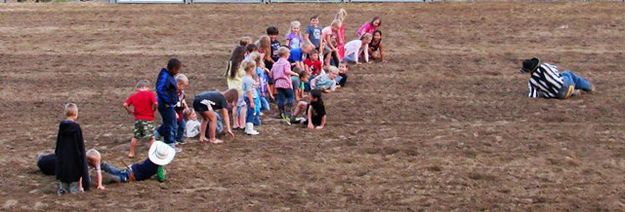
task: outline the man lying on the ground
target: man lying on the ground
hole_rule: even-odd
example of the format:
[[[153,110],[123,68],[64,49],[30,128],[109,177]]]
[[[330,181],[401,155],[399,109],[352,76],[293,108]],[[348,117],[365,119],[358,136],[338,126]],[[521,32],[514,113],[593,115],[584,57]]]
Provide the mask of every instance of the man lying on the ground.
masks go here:
[[[589,81],[568,70],[560,73],[558,67],[554,65],[546,63],[541,63],[538,58],[531,58],[523,61],[521,72],[524,73],[530,73],[531,76],[528,83],[529,91],[529,97],[534,98],[542,97],[547,98],[551,98],[566,99],[574,95],[579,94],[579,90],[590,92],[594,91],[594,88]]]
[[[89,174],[90,178],[93,178],[95,175],[95,179],[90,180],[92,186],[97,186],[97,189],[104,190],[105,188],[103,185],[103,178],[100,167],[101,161],[101,156],[99,152],[94,149],[89,149],[86,153],[87,162],[90,169]],[[40,154],[37,159],[37,165],[42,172],[46,175],[55,175],[56,166],[56,162],[57,158],[54,153],[50,154]],[[111,178],[108,178],[109,183]],[[92,173],[95,172],[95,174]]]

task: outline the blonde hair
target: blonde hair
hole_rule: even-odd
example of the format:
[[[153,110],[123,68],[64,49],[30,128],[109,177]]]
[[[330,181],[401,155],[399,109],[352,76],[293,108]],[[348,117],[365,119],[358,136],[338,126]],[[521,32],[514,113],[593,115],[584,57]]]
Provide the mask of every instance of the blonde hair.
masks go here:
[[[256,64],[253,60],[249,59],[251,60],[244,60],[241,65],[241,67],[245,73],[247,73],[249,69],[250,70],[255,70],[256,66]]]
[[[347,15],[347,13],[345,9],[341,8],[335,16],[335,20],[339,20],[339,21],[343,22],[345,18]]]
[[[329,73],[332,73],[337,74],[341,71],[336,67],[334,66],[330,66],[327,68]]]
[[[78,108],[76,104],[74,103],[66,103],[64,107],[64,112],[66,116],[67,117],[76,116],[78,113]]]
[[[366,40],[371,41],[373,36],[369,33],[365,33],[361,38],[361,40],[364,40],[362,41]]]
[[[283,57],[289,54],[290,52],[290,50],[286,47],[281,47],[278,49],[278,53],[279,57]]]
[[[86,151],[86,156],[89,157],[95,157],[100,158],[101,156],[99,152],[95,149],[88,149],[90,150]]]
[[[144,79],[145,80],[139,80],[136,85],[135,87],[138,89],[144,88],[148,87],[149,81]]]
[[[292,21],[290,25],[291,29],[291,32],[294,27],[299,27],[297,28],[301,27],[301,23],[298,21]]]
[[[334,19],[331,23],[331,27],[340,27],[340,26],[342,23],[342,21],[340,20],[335,19],[335,21]]]
[[[185,84],[186,85],[190,84],[189,83],[189,81],[186,75],[182,74],[177,74],[175,77],[175,78],[177,82],[181,82]]]
[[[250,59],[255,62],[256,65],[260,67],[264,67],[264,65],[263,58],[261,58],[261,54],[257,52],[253,52],[255,53],[250,54]]]

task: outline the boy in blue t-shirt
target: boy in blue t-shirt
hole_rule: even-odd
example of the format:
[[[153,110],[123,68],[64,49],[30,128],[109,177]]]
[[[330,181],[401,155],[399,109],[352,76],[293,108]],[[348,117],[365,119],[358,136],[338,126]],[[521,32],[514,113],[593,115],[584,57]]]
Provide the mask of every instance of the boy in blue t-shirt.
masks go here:
[[[305,42],[302,46],[303,47],[299,48],[291,49],[289,59],[288,59],[292,66],[296,67],[302,70],[306,70],[303,62],[304,60],[303,55],[305,54],[309,54],[314,48],[313,44],[309,42]]]
[[[319,22],[318,15],[316,15],[310,18],[310,25],[306,28],[304,38],[307,41],[312,43],[315,47],[315,49],[319,49],[321,38],[321,33],[322,29],[319,25]]]

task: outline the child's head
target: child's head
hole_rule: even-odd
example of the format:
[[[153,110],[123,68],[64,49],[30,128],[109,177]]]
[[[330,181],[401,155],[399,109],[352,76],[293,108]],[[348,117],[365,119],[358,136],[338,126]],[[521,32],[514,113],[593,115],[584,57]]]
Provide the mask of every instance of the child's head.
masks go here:
[[[337,32],[341,26],[342,25],[342,21],[336,19],[334,20],[333,20],[330,26],[331,26],[332,31]]]
[[[251,54],[253,52],[257,52],[258,50],[258,46],[254,44],[249,44],[246,46],[246,50],[247,54]]]
[[[313,49],[314,51],[315,46],[311,43],[306,41],[302,45],[302,52],[306,54],[309,54]]]
[[[86,155],[88,162],[89,166],[93,167],[97,167],[101,160],[101,155],[97,150],[93,149],[88,149],[90,150],[86,151]]]
[[[145,90],[149,89],[149,81],[144,79],[145,80],[139,80],[137,83],[135,88],[138,90]]]
[[[74,103],[66,103],[64,107],[64,112],[67,118],[74,118],[74,119],[78,117],[78,108],[76,104]]]
[[[239,41],[240,46],[245,46],[251,43],[252,41],[252,39],[250,37],[244,36],[245,37],[241,37],[240,42]]]
[[[299,73],[299,78],[301,82],[307,82],[309,81],[309,77],[310,77],[309,73],[305,71],[303,71]]]
[[[185,118],[187,120],[197,120],[197,115],[194,110],[195,109],[191,108],[190,109],[186,111],[184,119]]]
[[[347,63],[341,63],[338,68],[340,72],[344,72],[343,73],[348,71],[349,69],[349,67]]]
[[[256,67],[256,63],[252,60],[244,60],[241,65],[241,66],[244,70],[246,74],[251,75],[255,74]]]
[[[276,40],[278,35],[279,35],[279,31],[277,27],[273,26],[271,26],[266,29],[267,36],[268,35],[270,37],[271,41],[272,41]]]
[[[347,13],[345,9],[341,8],[338,12],[335,17],[335,20],[340,20],[342,23],[347,15]]]
[[[189,85],[189,81],[186,75],[182,74],[178,74],[175,76],[176,82],[177,80],[177,84],[178,90],[184,91],[183,90]]]
[[[290,26],[291,32],[291,33],[295,33],[296,34],[300,32],[301,23],[298,21],[292,21]]]
[[[319,15],[315,15],[311,17],[310,20],[310,25],[314,26],[318,26],[319,22]]]
[[[366,34],[362,35],[361,40],[363,45],[366,44],[370,43],[372,38],[372,35],[368,33],[364,33]]]
[[[267,49],[271,48],[271,40],[269,36],[267,35],[263,35],[259,37],[258,45],[259,49],[263,49],[267,50]]]
[[[300,67],[296,66],[295,65],[292,69],[292,72],[294,72],[298,74],[299,75],[301,75],[302,72],[304,72]]]
[[[168,62],[167,66],[167,70],[174,75],[178,74],[182,66],[181,62],[177,59],[175,58],[171,58]]]
[[[254,62],[257,67],[264,67],[264,65],[263,58],[261,58],[261,54],[257,52],[253,52],[255,53],[250,54],[250,60]]]
[[[333,66],[329,66],[328,69],[328,75],[330,78],[331,79],[335,79],[339,73],[340,71],[337,67]]]
[[[230,106],[227,107],[230,108],[231,108],[231,106],[235,105],[238,99],[238,91],[235,89],[234,88],[226,90],[223,94],[226,100],[226,101]]]
[[[381,25],[381,18],[378,16],[374,17],[371,21],[370,24],[376,27],[380,27]]]
[[[379,30],[375,30],[372,37],[372,40],[377,41],[381,41],[382,37],[382,32]]]
[[[313,49],[310,53],[310,58],[312,61],[316,61],[319,60],[319,52],[315,49]]]
[[[279,57],[284,58],[288,58],[290,55],[290,50],[286,47],[281,47],[278,49],[278,53]]]
[[[313,102],[320,101],[322,98],[322,91],[318,89],[314,89],[313,91],[312,89],[310,93],[311,97],[311,101]]]

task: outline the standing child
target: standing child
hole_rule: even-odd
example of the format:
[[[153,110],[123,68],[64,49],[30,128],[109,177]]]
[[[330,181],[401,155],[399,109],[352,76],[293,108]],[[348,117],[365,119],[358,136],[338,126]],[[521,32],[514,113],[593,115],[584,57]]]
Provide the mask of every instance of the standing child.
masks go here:
[[[247,106],[247,113],[245,129],[245,133],[248,135],[256,135],[260,134],[254,129],[254,120],[259,119],[259,115],[256,111],[255,107],[261,106],[260,105],[255,104],[258,97],[256,85],[256,81],[254,79],[256,75],[256,66],[254,61],[245,60],[242,64],[246,73],[246,74],[243,78],[242,88],[244,96],[244,100]]]
[[[260,57],[251,57],[255,59],[256,67],[256,71],[258,86],[259,84],[257,91],[259,95],[259,104],[256,109],[257,109],[260,115],[262,115],[262,111],[269,111],[270,107],[269,102],[267,98],[269,97],[273,99],[273,95],[271,90],[269,89],[268,84],[270,77],[271,72],[264,67],[263,59]]]
[[[335,20],[339,21],[339,24],[336,36],[337,45],[339,61],[343,60],[343,58],[345,55],[344,49],[345,41],[345,28],[344,24],[347,13],[345,9],[341,8],[337,14],[335,16]]]
[[[381,25],[381,21],[380,17],[376,16],[371,21],[364,24],[357,30],[357,35],[358,37],[362,37],[363,35],[368,33],[370,34],[374,34],[374,33]]]
[[[228,74],[227,83],[229,89],[235,89],[239,92],[238,96],[242,96],[242,78],[245,74],[244,70],[239,65],[237,68],[231,69]],[[244,122],[243,118],[244,119],[246,111],[245,104],[242,98],[236,104],[232,109],[233,129],[243,129]]]
[[[298,74],[291,71],[291,66],[287,59],[290,57],[289,49],[285,47],[281,47],[278,51],[279,59],[274,65],[272,69],[272,75],[275,86],[277,90],[277,100],[280,116],[284,120],[290,125],[290,117],[291,109],[294,99],[293,89],[290,75],[299,76]]]
[[[123,105],[127,112],[134,115],[135,123],[134,121],[133,135],[130,146],[128,156],[130,158],[134,158],[137,144],[138,139],[147,139],[150,141],[150,145],[154,142],[154,138],[153,134],[154,130],[154,113],[157,107],[156,95],[148,88],[149,82],[146,80],[140,80],[137,84],[135,93],[127,98]]]
[[[376,60],[380,62],[384,62],[383,47],[382,42],[381,44],[382,38],[382,33],[380,30],[376,30],[373,34],[373,36],[372,40],[369,45],[368,49],[368,53],[370,57],[369,59],[370,61],[374,61]]]
[[[271,40],[269,36],[267,35],[261,35],[257,43],[258,49],[259,47],[259,52],[264,63],[265,64],[272,64],[274,63],[271,52],[272,52]]]
[[[235,47],[235,48],[232,52],[231,56],[227,64],[227,66],[225,76],[229,76],[228,75],[229,72],[230,74],[231,70],[237,70],[242,60],[244,59],[246,50],[246,46],[251,43],[251,38],[247,37],[242,37],[239,42],[239,46]]]
[[[90,181],[83,137],[80,125],[76,121],[78,118],[78,109],[76,104],[72,103],[65,104],[65,111],[66,119],[60,123],[57,138],[55,153],[57,157],[55,168],[55,174],[58,181],[58,187],[57,194],[62,195],[68,193],[76,193],[81,192],[84,190],[89,190]]]
[[[273,61],[277,61],[280,57],[278,55],[278,50],[281,46],[281,44],[277,39],[277,38],[279,34],[279,30],[275,26],[271,26],[266,29],[266,32],[269,37],[270,37],[271,45],[271,54]],[[269,69],[269,67],[271,67],[271,69],[273,64],[267,64]]]
[[[176,74],[175,78],[177,82],[178,90],[179,101],[174,108],[176,112],[177,124],[176,134],[175,139],[178,144],[184,144],[184,131],[186,125],[184,115],[189,108],[186,102],[186,96],[184,90],[189,85],[189,81],[185,74]]]
[[[315,47],[318,50],[320,46],[322,28],[319,26],[319,22],[318,15],[316,15],[310,18],[310,24],[307,28],[304,35],[304,39],[307,41],[312,43]]]
[[[300,30],[301,24],[299,21],[292,21],[290,27],[290,33],[286,35],[285,39],[287,40],[287,47],[288,45],[290,49],[300,48],[303,38]]]

